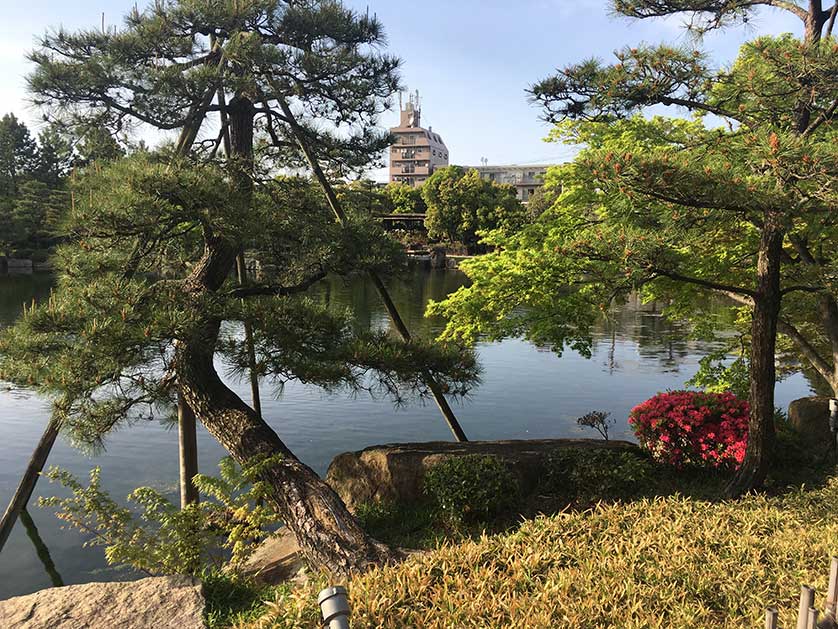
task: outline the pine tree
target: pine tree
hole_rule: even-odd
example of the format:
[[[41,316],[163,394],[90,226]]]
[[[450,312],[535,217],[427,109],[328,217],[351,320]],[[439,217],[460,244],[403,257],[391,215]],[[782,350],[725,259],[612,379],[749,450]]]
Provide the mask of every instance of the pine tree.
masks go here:
[[[0,175],[3,179],[2,183],[5,193],[13,196],[17,193],[20,180],[34,170],[36,165],[37,147],[25,123],[21,122],[12,114],[5,114],[0,121]]]
[[[381,334],[356,335],[347,321],[325,312],[299,296],[328,273],[383,272],[399,262],[398,251],[368,218],[347,216],[338,227],[322,194],[314,197],[291,179],[273,180],[276,169],[324,162],[333,174],[366,167],[390,141],[375,125],[389,95],[398,87],[397,60],[380,52],[384,34],[377,19],[351,11],[338,2],[162,0],[128,15],[121,30],[52,33],[30,57],[37,67],[29,82],[36,100],[64,124],[86,128],[102,126],[116,133],[137,122],[161,130],[180,130],[179,140],[164,162],[146,153],[104,167],[94,163],[75,184],[75,200],[66,228],[74,241],[61,249],[56,262],[62,271],[59,289],[50,303],[30,311],[3,339],[4,371],[19,380],[36,382],[57,397],[56,411],[77,438],[95,442],[116,425],[152,415],[159,403],[180,394],[198,418],[243,467],[258,467],[260,479],[273,489],[272,499],[312,565],[341,574],[392,559],[391,551],[368,537],[334,492],[313,471],[299,461],[262,418],[221,380],[214,362],[220,353],[232,364],[278,382],[295,379],[331,388],[380,391],[399,398],[412,391],[424,396],[428,374],[454,393],[464,390],[476,375],[473,357],[416,343],[403,344]],[[245,247],[274,273],[238,286],[229,277]],[[224,321],[240,321],[252,330],[253,348],[226,328]]]

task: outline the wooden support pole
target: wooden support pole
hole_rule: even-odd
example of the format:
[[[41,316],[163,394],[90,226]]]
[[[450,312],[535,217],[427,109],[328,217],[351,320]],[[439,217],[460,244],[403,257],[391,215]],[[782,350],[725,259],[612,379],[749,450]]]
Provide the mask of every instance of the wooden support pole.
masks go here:
[[[305,138],[305,132],[299,125],[290,108],[281,95],[282,91],[272,85],[276,92],[276,97],[282,111],[285,120],[290,127],[298,144],[322,189],[337,220],[341,225],[345,225],[347,221],[346,215],[331,185],[325,175],[316,157],[311,150]],[[442,389],[431,373],[427,372],[424,378],[450,430],[458,442],[468,442],[466,435],[444,395]],[[411,343],[411,336],[390,295],[380,276],[371,270],[369,274],[389,315],[394,326],[405,343]]]
[[[250,322],[244,321],[245,344],[248,355],[250,385],[251,389],[252,406],[257,416],[262,419],[262,412],[258,374],[256,368],[256,361],[255,348],[253,338],[253,331]],[[238,254],[236,261],[238,285],[243,286],[247,283],[247,271],[245,257],[243,252]]]
[[[773,607],[766,608],[765,625],[765,629],[778,629],[778,625],[779,615],[778,609]]]
[[[797,629],[808,629],[809,619],[809,612],[810,608],[814,607],[814,603],[815,593],[813,588],[805,585],[801,587],[801,591],[799,605],[798,620],[796,625]]]
[[[61,422],[53,416],[50,420],[34,451],[22,478],[0,522],[0,550],[1,552],[11,532],[18,517],[29,501],[42,471],[60,430]]]
[[[192,480],[198,472],[198,458],[196,428],[196,418],[193,411],[180,395],[178,395],[178,425],[179,447],[179,466],[180,488],[181,508],[198,503],[199,499],[198,491]]]

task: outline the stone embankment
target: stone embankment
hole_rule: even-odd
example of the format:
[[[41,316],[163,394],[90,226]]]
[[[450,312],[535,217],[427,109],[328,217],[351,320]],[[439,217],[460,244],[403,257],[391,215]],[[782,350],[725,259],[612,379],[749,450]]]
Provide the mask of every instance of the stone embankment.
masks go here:
[[[523,496],[534,489],[542,478],[548,457],[559,448],[607,448],[636,449],[637,445],[622,441],[609,441],[582,439],[559,439],[554,440],[502,441],[458,443],[442,442],[382,445],[339,455],[332,461],[325,478],[352,510],[362,503],[383,502],[409,504],[423,500],[424,477],[429,468],[447,458],[468,454],[493,455],[501,459],[518,478]]]
[[[0,628],[10,629],[205,629],[204,614],[205,602],[200,582],[187,577],[172,576],[150,578],[129,582],[92,583],[45,589],[33,594],[0,601]]]

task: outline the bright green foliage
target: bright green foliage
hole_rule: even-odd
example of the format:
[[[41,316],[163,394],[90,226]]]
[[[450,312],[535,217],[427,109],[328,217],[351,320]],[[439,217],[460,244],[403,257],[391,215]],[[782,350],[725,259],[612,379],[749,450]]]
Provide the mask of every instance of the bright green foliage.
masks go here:
[[[474,250],[485,232],[496,230],[506,233],[519,227],[526,221],[526,213],[517,198],[514,187],[483,180],[476,170],[466,171],[457,165],[436,170],[422,187],[422,196],[427,206],[426,224],[430,237],[462,242]]]
[[[251,471],[242,472],[229,457],[220,463],[220,478],[196,475],[194,481],[202,496],[201,502],[182,509],[157,491],[148,487],[136,489],[128,495],[127,502],[134,506],[121,506],[101,488],[99,467],[91,471],[88,486],[83,485],[69,473],[54,467],[45,475],[51,482],[58,482],[73,493],[68,498],[51,497],[39,499],[40,506],[57,508],[57,516],[71,526],[91,535],[88,546],[104,546],[106,559],[110,565],[127,566],[151,575],[180,574],[200,575],[208,568],[219,569],[228,562],[235,566],[241,564],[268,533],[268,527],[276,522],[277,516],[264,500],[267,489],[262,483],[253,482],[256,475]]]
[[[448,458],[433,466],[427,471],[424,482],[425,492],[439,510],[449,524],[456,527],[466,523],[485,522],[513,507],[520,498],[520,490],[516,477],[497,456],[463,455]]]
[[[586,147],[573,164],[554,168],[547,175],[548,186],[564,190],[555,205],[538,222],[513,235],[493,234],[487,241],[498,248],[494,253],[462,265],[474,283],[430,310],[451,318],[445,337],[468,339],[523,334],[537,341],[587,351],[591,324],[616,301],[639,289],[644,299],[668,302],[667,316],[692,319],[697,334],[707,337],[732,319],[739,320],[742,337],[733,339],[732,349],[747,346],[760,228],[766,211],[781,215],[786,233],[782,282],[784,290],[781,331],[795,339],[797,355],[834,380],[835,365],[831,365],[831,304],[838,294],[832,283],[838,263],[829,252],[836,250],[838,227],[832,208],[838,206],[836,134],[827,120],[802,136],[794,128],[793,104],[779,84],[806,82],[838,98],[838,93],[826,84],[838,57],[838,50],[832,41],[810,50],[789,35],[778,39],[762,38],[745,45],[735,66],[712,81],[700,57],[672,50],[634,50],[621,53],[618,65],[603,67],[593,62],[566,70],[562,76],[538,85],[536,95],[551,94],[548,104],[554,115],[583,118],[558,125],[551,138]],[[696,101],[696,110],[723,108],[733,111],[734,130],[718,127],[713,120],[621,117],[643,90],[686,90]],[[592,86],[580,111],[561,109],[587,80]],[[685,76],[704,76],[696,85],[676,82],[663,68],[685,68]],[[735,298],[726,309],[707,297],[707,291]],[[717,364],[708,361],[706,374],[722,375]],[[661,75],[641,78],[646,67]]]
[[[394,182],[387,185],[384,189],[384,194],[389,200],[392,205],[393,212],[398,213],[414,213],[421,214],[427,212],[427,207],[422,195],[422,189],[404,183]]]

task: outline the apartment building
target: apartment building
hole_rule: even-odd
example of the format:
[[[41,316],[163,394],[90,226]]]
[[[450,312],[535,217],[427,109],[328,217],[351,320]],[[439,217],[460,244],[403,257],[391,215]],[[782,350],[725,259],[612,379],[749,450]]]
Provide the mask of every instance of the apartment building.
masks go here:
[[[416,187],[421,186],[436,169],[449,165],[449,152],[441,136],[430,127],[426,129],[421,126],[421,106],[418,92],[410,95],[407,103],[400,106],[400,125],[389,130],[396,139],[390,150],[390,182],[400,182]]]
[[[537,189],[544,185],[544,176],[551,165],[531,166],[522,166],[514,165],[498,166],[482,165],[465,168],[469,169],[473,168],[478,171],[484,180],[494,181],[501,184],[512,184],[516,189],[519,200],[527,203]]]

